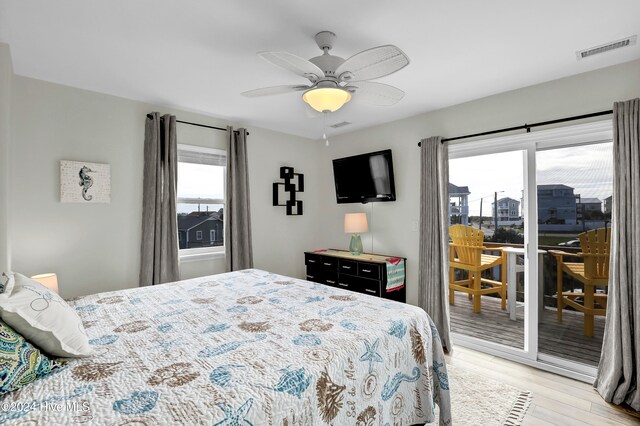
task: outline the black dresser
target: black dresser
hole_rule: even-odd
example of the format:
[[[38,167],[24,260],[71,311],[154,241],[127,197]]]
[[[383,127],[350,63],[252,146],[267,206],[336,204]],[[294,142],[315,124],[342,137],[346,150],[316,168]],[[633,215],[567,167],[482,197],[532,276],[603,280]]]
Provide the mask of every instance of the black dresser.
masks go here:
[[[355,257],[346,251],[332,249],[312,252],[305,252],[306,278],[309,281],[320,283],[330,286],[406,303],[406,258],[398,258],[402,263],[402,279],[405,284],[402,288],[387,292],[387,264],[385,259],[392,257],[365,253]]]

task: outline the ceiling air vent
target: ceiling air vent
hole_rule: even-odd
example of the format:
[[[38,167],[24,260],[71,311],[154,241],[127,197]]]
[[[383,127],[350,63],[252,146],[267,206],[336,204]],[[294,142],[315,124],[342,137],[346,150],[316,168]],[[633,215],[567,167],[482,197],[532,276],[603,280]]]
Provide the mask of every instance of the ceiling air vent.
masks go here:
[[[334,128],[338,128],[346,126],[352,124],[351,122],[344,121],[342,122],[336,123],[332,125],[331,125],[328,127]]]
[[[576,52],[577,59],[580,60],[588,57],[624,47],[635,45],[637,41],[637,35],[633,35],[633,36],[605,44],[580,51]]]

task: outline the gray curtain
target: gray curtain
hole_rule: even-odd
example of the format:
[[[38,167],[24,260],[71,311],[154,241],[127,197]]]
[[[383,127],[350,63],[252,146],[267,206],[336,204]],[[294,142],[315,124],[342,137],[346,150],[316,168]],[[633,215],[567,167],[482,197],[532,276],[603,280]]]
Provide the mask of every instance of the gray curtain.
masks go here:
[[[241,128],[234,132],[233,127],[228,127],[227,166],[227,172],[226,193],[224,217],[225,237],[224,241],[227,271],[234,271],[253,267],[252,240],[251,234],[250,201],[247,148],[246,140],[247,134],[246,129]]]
[[[419,254],[419,286],[418,290],[419,304],[430,316],[438,329],[443,347],[449,352],[453,350],[450,335],[448,297],[448,207],[449,203],[448,188],[448,149],[446,144],[441,143],[441,137],[432,137],[421,140],[420,213]]]
[[[147,115],[145,130],[143,184],[142,232],[141,252],[140,285],[145,286],[179,280],[178,241],[176,206],[177,168],[177,154],[176,117],[171,115],[160,116],[157,111]]]
[[[625,402],[636,410],[640,410],[640,325],[640,98],[628,101],[615,103],[613,120],[614,136],[613,144],[614,166],[612,233],[607,310],[602,352],[596,380],[594,386],[606,401],[618,404]]]

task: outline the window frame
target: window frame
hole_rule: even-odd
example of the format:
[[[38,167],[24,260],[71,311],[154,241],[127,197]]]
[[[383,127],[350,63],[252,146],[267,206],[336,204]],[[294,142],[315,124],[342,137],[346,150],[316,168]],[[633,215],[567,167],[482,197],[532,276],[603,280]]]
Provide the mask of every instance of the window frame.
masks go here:
[[[213,259],[225,257],[225,246],[223,240],[223,245],[219,246],[210,246],[194,248],[180,249],[178,251],[180,262],[196,261]],[[219,204],[223,205],[223,212],[226,205],[226,189],[227,165],[223,166],[223,189],[224,193],[222,199],[197,198],[179,197],[177,195],[176,204]],[[187,151],[199,153],[206,153],[227,156],[227,150],[184,144],[177,144],[178,151]],[[225,224],[223,219],[223,232],[224,234]]]

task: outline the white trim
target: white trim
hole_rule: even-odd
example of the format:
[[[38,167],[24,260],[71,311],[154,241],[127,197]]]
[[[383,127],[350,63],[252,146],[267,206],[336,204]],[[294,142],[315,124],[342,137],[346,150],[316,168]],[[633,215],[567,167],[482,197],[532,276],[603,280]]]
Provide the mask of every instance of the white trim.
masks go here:
[[[178,151],[179,150],[194,152],[199,152],[227,156],[227,150],[218,149],[214,148],[204,147],[193,145],[181,144],[177,144]]]
[[[581,363],[565,359],[547,354],[541,352],[538,356],[538,360],[542,363],[549,364],[561,369],[567,370],[571,370],[578,374],[582,375],[593,381],[597,374],[597,367],[591,366]]]
[[[484,351],[485,348],[493,351],[492,354],[499,353],[503,353],[515,358],[522,359],[530,359],[522,348],[518,348],[513,346],[509,346],[502,344],[471,336],[462,334],[455,332],[451,333],[453,344],[462,344],[460,346],[471,347],[480,351]],[[522,343],[524,344],[524,339]]]
[[[520,134],[488,139],[474,140],[475,141],[448,142],[449,158],[453,159],[477,155],[487,155],[493,153],[526,149],[534,143],[538,150],[559,148],[565,146],[607,142],[613,140],[613,127],[611,119],[600,121]]]
[[[224,252],[224,245],[222,246],[216,246],[202,247],[183,249],[179,250],[179,256],[187,256],[205,254],[221,252]]]
[[[179,259],[180,263],[199,261],[203,261],[217,259],[225,258],[225,253],[224,246],[217,246],[213,247],[190,249],[184,249],[179,251]]]
[[[571,367],[565,367],[561,359],[546,355],[537,360],[533,360],[527,357],[522,356],[514,349],[503,345],[495,344],[488,344],[486,341],[468,336],[452,333],[451,337],[454,345],[458,345],[502,358],[553,373],[562,376],[591,384],[595,381],[596,370],[594,367],[590,367],[575,363],[567,363]],[[578,372],[577,365],[581,366],[582,372]]]
[[[196,241],[202,241],[203,239],[203,231],[201,230],[197,230],[196,233],[195,238],[196,236]]]
[[[525,344],[524,348],[528,358],[535,361],[538,354],[539,310],[538,305],[539,301],[538,260],[538,247],[537,220],[524,220],[525,230],[525,300],[529,302],[524,304],[525,308],[524,330]],[[537,184],[536,147],[531,145],[523,153],[523,165],[524,191],[523,200],[527,213],[525,217],[537,218]]]

